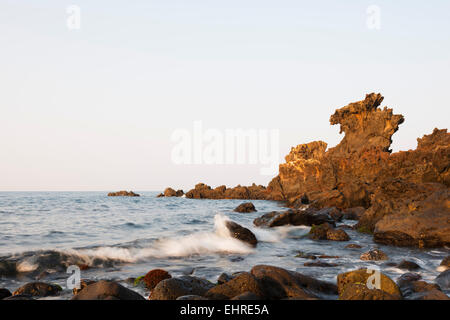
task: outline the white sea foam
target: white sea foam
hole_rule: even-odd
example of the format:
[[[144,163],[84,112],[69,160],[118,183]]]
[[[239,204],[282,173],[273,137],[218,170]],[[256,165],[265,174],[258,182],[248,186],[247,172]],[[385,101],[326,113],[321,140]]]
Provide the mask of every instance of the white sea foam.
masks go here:
[[[171,257],[180,257],[198,254],[221,253],[233,253],[248,254],[254,252],[250,246],[243,242],[231,237],[230,233],[226,225],[229,218],[218,213],[214,218],[214,231],[197,233],[181,237],[162,239],[154,242],[152,246],[147,248],[130,248],[108,247],[101,247],[93,249],[70,250],[68,253],[80,256],[83,260],[92,262],[95,258],[116,260],[126,262],[133,262],[152,257],[158,258]]]

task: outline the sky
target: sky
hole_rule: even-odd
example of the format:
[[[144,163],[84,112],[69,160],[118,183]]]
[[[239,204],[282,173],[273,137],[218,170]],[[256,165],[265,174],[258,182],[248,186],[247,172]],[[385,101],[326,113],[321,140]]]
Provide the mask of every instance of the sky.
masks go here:
[[[213,186],[257,183],[267,185],[274,175],[261,174],[261,163],[201,164],[180,164],[173,160],[173,132],[194,132],[194,123],[201,121],[203,128],[225,133],[227,129],[279,130],[278,158],[281,163],[292,146],[322,139],[332,148],[342,139],[338,126],[329,125],[329,117],[338,108],[363,99],[366,93],[379,92],[386,98],[382,104],[405,116],[405,121],[393,138],[393,151],[415,149],[418,137],[431,133],[434,128],[448,128],[450,116],[450,2],[438,0],[422,1],[380,1],[220,0],[50,1],[0,0],[0,191],[71,191],[162,190],[167,186],[187,190],[200,181]],[[80,9],[79,29],[74,28],[73,11],[66,11],[71,4]],[[374,5],[379,14],[374,17]]]

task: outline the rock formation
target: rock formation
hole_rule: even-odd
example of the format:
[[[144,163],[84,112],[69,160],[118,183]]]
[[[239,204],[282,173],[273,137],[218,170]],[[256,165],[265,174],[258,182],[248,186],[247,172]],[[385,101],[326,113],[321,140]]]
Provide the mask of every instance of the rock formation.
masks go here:
[[[108,196],[122,196],[135,197],[139,197],[140,195],[135,193],[132,191],[120,191],[116,192],[112,192],[108,193]]]

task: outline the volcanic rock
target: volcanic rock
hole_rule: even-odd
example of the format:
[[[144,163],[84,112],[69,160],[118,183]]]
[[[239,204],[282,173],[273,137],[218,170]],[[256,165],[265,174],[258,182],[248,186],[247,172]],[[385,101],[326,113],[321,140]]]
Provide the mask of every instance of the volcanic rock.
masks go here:
[[[247,213],[251,212],[255,212],[257,211],[254,205],[250,202],[246,202],[241,204],[233,210],[236,212]]]
[[[120,196],[135,197],[139,197],[140,195],[135,193],[132,191],[120,191],[116,192],[112,192],[108,193],[108,196]]]
[[[192,295],[204,296],[208,290],[215,286],[214,284],[204,279],[199,278],[191,276],[181,276],[183,277],[166,279],[159,282],[153,290],[148,300],[174,300],[181,296]]]
[[[102,280],[97,282],[90,284],[84,288],[77,294],[73,296],[71,300],[146,300],[141,295],[115,282],[111,281]]]
[[[255,248],[258,242],[256,237],[249,229],[245,228],[238,224],[232,221],[226,221],[226,226],[230,232],[230,233],[232,237],[247,243]]]

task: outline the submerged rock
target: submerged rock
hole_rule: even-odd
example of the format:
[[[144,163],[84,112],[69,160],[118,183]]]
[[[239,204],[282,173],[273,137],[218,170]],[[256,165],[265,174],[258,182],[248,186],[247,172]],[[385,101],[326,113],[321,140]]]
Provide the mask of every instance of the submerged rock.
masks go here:
[[[416,263],[411,261],[405,260],[403,260],[396,266],[401,269],[412,270],[416,270],[422,268]]]
[[[250,202],[246,202],[241,204],[233,210],[236,212],[246,213],[255,212],[257,211],[254,205]]]
[[[4,260],[0,261],[0,276],[5,276],[9,277],[14,276],[17,274],[16,263],[12,261],[7,260]]]
[[[226,221],[226,226],[230,232],[230,233],[232,237],[247,243],[255,248],[258,242],[258,241],[256,237],[249,229],[245,228],[238,224],[232,221]]]
[[[388,260],[388,256],[382,251],[378,249],[373,249],[369,251],[362,254],[361,253],[360,259],[368,261],[369,260],[377,261],[382,260]]]
[[[50,284],[42,282],[32,282],[24,285],[13,292],[13,295],[26,295],[39,297],[54,296],[59,294],[62,289],[59,285]]]
[[[90,284],[84,288],[77,294],[73,296],[71,300],[146,300],[141,295],[136,292],[126,288],[116,282],[110,281],[103,280]]]
[[[183,277],[166,279],[158,283],[151,293],[149,300],[174,300],[179,297],[189,295],[204,296],[208,290],[212,288],[215,285],[204,279],[199,278],[191,276],[181,276]]]
[[[108,196],[120,196],[135,197],[139,197],[140,195],[135,193],[132,191],[120,191],[116,192],[112,192],[108,193]]]

